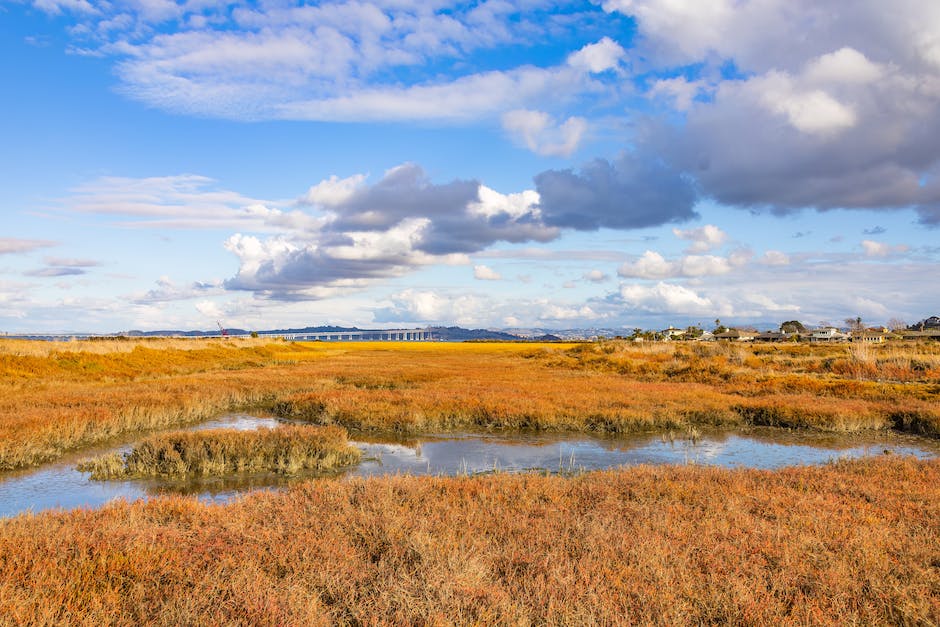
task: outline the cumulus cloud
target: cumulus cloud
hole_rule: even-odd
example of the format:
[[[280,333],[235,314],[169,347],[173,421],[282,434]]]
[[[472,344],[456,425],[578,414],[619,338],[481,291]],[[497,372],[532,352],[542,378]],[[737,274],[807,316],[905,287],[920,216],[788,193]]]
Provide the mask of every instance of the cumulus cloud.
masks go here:
[[[600,283],[606,281],[610,278],[607,274],[597,269],[593,269],[585,273],[584,273],[582,278],[587,281],[595,283]]]
[[[377,309],[373,315],[376,322],[387,323],[464,324],[472,325],[480,322],[482,313],[492,308],[494,304],[483,298],[470,294],[451,295],[425,290],[408,289],[391,296],[389,306]]]
[[[848,5],[837,0],[757,0],[677,3],[670,0],[608,0],[602,8],[633,16],[638,22],[638,51],[658,72],[669,72],[698,63],[703,67],[697,78],[683,78],[670,85],[651,84],[647,94],[656,98],[672,88],[687,94],[676,101],[676,110],[684,114],[682,125],[662,120],[650,123],[641,136],[644,147],[695,179],[703,194],[725,204],[783,212],[805,209],[859,208],[881,210],[916,207],[924,224],[940,224],[940,70],[940,47],[933,24],[940,20],[940,5],[929,0],[905,0],[892,7],[891,17],[885,17],[883,4],[870,0]],[[721,66],[733,62],[737,75],[720,76]],[[683,83],[705,82],[694,95]]]
[[[503,128],[518,142],[534,153],[545,156],[569,156],[576,151],[587,128],[587,122],[584,118],[572,116],[559,125],[549,114],[539,111],[520,109],[505,113],[502,117]]]
[[[621,286],[619,294],[624,306],[642,311],[656,313],[669,313],[699,315],[726,315],[727,310],[718,306],[711,299],[701,296],[694,291],[681,285],[663,282],[651,286],[636,284],[630,284]]]
[[[496,242],[550,241],[557,237],[560,229],[545,224],[538,203],[538,194],[532,191],[504,195],[475,181],[458,180],[441,184],[432,183],[418,165],[406,164],[390,169],[378,182],[368,185],[364,178],[330,179],[311,188],[301,201],[320,211],[316,228],[263,238],[241,232],[229,238],[224,246],[240,259],[239,273],[224,284],[230,289],[250,290],[270,298],[290,300],[322,298],[364,287],[374,280],[405,275],[414,269],[433,264],[469,264],[467,254],[481,251]]]
[[[890,255],[900,254],[909,251],[908,245],[891,245],[871,240],[863,240],[861,244],[864,254],[868,257],[886,257]]]
[[[614,69],[618,67],[626,55],[625,49],[608,37],[604,37],[596,43],[587,45],[568,56],[568,64],[582,69],[591,73],[599,73]]]
[[[205,298],[210,295],[223,293],[219,282],[193,282],[185,284],[178,284],[169,277],[163,276],[156,281],[156,287],[147,291],[130,295],[128,299],[135,305],[154,305],[176,301],[183,301],[198,298]]]
[[[727,239],[727,234],[718,227],[710,224],[698,228],[683,230],[676,228],[673,229],[673,234],[680,239],[692,242],[685,252],[691,253],[701,253],[710,251],[723,245]]]
[[[614,162],[598,159],[586,164],[577,173],[572,170],[548,170],[535,176],[536,188],[540,196],[540,207],[545,224],[588,231],[602,228],[625,229],[638,228],[688,220],[697,216],[693,208],[697,196],[692,184],[679,173],[649,155],[626,153]]]
[[[784,252],[776,250],[766,250],[761,259],[761,263],[770,266],[785,266],[790,264],[790,257]]]
[[[618,270],[618,275],[627,278],[657,279],[681,277],[697,277],[721,275],[730,272],[733,268],[746,262],[748,256],[722,257],[711,255],[688,255],[675,260],[667,260],[659,253],[648,250],[635,261],[623,263]]]
[[[493,281],[502,279],[501,274],[486,265],[475,265],[473,274],[475,279],[482,280]]]
[[[340,206],[354,196],[362,187],[367,177],[363,174],[357,174],[352,176],[341,179],[333,175],[311,187],[308,191],[300,200],[305,204],[326,207]]]

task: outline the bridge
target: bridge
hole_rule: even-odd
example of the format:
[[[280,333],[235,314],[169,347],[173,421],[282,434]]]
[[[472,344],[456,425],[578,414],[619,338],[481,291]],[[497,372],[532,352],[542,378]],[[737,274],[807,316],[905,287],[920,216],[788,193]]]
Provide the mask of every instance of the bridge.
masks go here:
[[[282,339],[286,341],[432,341],[437,340],[430,329],[381,329],[377,330],[291,332],[259,332],[258,337],[272,339]],[[3,334],[3,336],[18,339],[56,340],[60,341],[115,338],[123,334],[56,334],[12,335]],[[193,336],[168,334],[164,335],[128,336],[134,338],[159,337],[205,339],[240,338],[249,337],[248,333],[231,334],[207,333]]]
[[[392,329],[390,330],[358,330],[354,331],[318,332],[279,333],[269,332],[259,332],[259,337],[266,338],[277,338],[289,341],[431,341],[435,339],[432,332],[427,329]]]

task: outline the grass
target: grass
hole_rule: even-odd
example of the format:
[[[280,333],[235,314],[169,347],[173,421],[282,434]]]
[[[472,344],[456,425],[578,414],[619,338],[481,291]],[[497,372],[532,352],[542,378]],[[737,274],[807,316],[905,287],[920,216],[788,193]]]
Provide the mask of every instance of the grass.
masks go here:
[[[303,483],[283,493],[255,493],[226,505],[205,504],[190,498],[167,497],[131,504],[116,502],[101,509],[27,515],[0,521],[0,624],[245,624],[268,625],[387,624],[400,625],[473,624],[882,624],[933,625],[940,621],[940,462],[884,456],[872,459],[774,471],[736,470],[690,466],[639,467],[567,478],[532,474],[445,478],[396,477]]]
[[[898,428],[940,438],[940,345],[902,344],[856,348],[852,346],[754,345],[688,343],[639,345],[623,341],[575,344],[354,342],[292,343],[234,339],[226,340],[181,339],[46,343],[0,340],[0,470],[35,465],[116,436],[186,425],[235,409],[267,409],[279,415],[362,431],[408,433],[462,429],[535,429],[549,431],[622,433],[707,426],[731,427],[764,424],[838,432]]]
[[[157,476],[222,475],[231,473],[268,471],[283,474],[294,474],[306,470],[328,470],[357,463],[361,455],[360,451],[349,444],[345,430],[333,427],[285,426],[274,429],[260,429],[252,431],[214,430],[160,434],[146,439],[126,454],[110,454],[80,463],[77,470],[91,473],[91,478],[100,480]]]
[[[422,624],[940,624],[940,461],[886,456],[819,466],[766,471],[689,466],[641,467],[568,476],[496,474],[471,477],[393,477],[305,482],[282,492],[254,492],[222,506],[180,496],[137,503],[114,502],[101,509],[27,514],[0,520],[0,624]],[[894,428],[940,437],[940,346],[915,344],[880,346],[752,346],[721,344],[636,344],[620,341],[579,344],[292,343],[242,340],[171,340],[32,343],[0,340],[0,469],[29,466],[118,435],[188,424],[234,408],[261,408],[311,424],[254,433],[204,432],[155,436],[125,456],[105,458],[92,466],[101,476],[217,472],[264,467],[284,473],[351,453],[342,428],[397,433],[475,429],[617,432],[672,430],[694,435],[699,426],[765,425],[836,432]]]

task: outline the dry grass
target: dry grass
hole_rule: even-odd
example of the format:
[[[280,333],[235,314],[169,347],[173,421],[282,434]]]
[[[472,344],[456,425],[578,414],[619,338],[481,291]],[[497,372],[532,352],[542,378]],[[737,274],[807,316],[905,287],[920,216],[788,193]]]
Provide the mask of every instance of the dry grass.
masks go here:
[[[759,423],[838,431],[896,427],[935,436],[940,434],[940,345],[876,346],[861,352],[846,346],[749,346],[726,344],[670,344],[638,345],[624,341],[583,344],[470,343],[462,344],[390,342],[360,343],[268,343],[256,340],[167,340],[66,343],[71,351],[41,343],[33,355],[19,342],[0,341],[0,469],[28,466],[54,459],[67,451],[123,434],[189,424],[232,409],[267,408],[278,414],[354,429],[409,433],[467,428],[615,432]]]
[[[285,426],[274,429],[261,429],[252,431],[212,430],[160,434],[146,439],[137,445],[127,454],[109,454],[80,463],[77,470],[91,473],[91,477],[98,480],[157,476],[222,475],[233,473],[267,471],[283,474],[294,474],[307,470],[323,471],[357,463],[361,456],[360,451],[349,444],[345,430],[334,427]]]
[[[642,467],[570,477],[529,475],[441,478],[388,477],[383,479],[308,482],[283,493],[257,493],[224,506],[202,504],[190,498],[164,498],[134,504],[114,503],[101,510],[25,515],[0,522],[0,624],[192,624],[313,625],[324,624],[425,625],[451,624],[564,625],[646,624],[878,624],[937,625],[940,618],[940,462],[887,457],[775,472],[694,467]]]

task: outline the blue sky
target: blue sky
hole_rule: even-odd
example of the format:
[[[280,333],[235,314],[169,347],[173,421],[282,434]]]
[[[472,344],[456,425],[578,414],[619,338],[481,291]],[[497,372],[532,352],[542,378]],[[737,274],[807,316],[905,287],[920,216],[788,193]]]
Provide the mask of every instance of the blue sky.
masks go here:
[[[801,0],[412,1],[302,3],[279,1],[213,3],[205,0],[0,0],[0,132],[5,150],[0,151],[0,332],[103,332],[224,326],[259,329],[326,324],[390,327],[438,324],[490,327],[659,327],[695,323],[838,322],[855,315],[881,324],[894,317],[911,322],[939,313],[940,279],[940,5],[930,0],[875,1]]]

